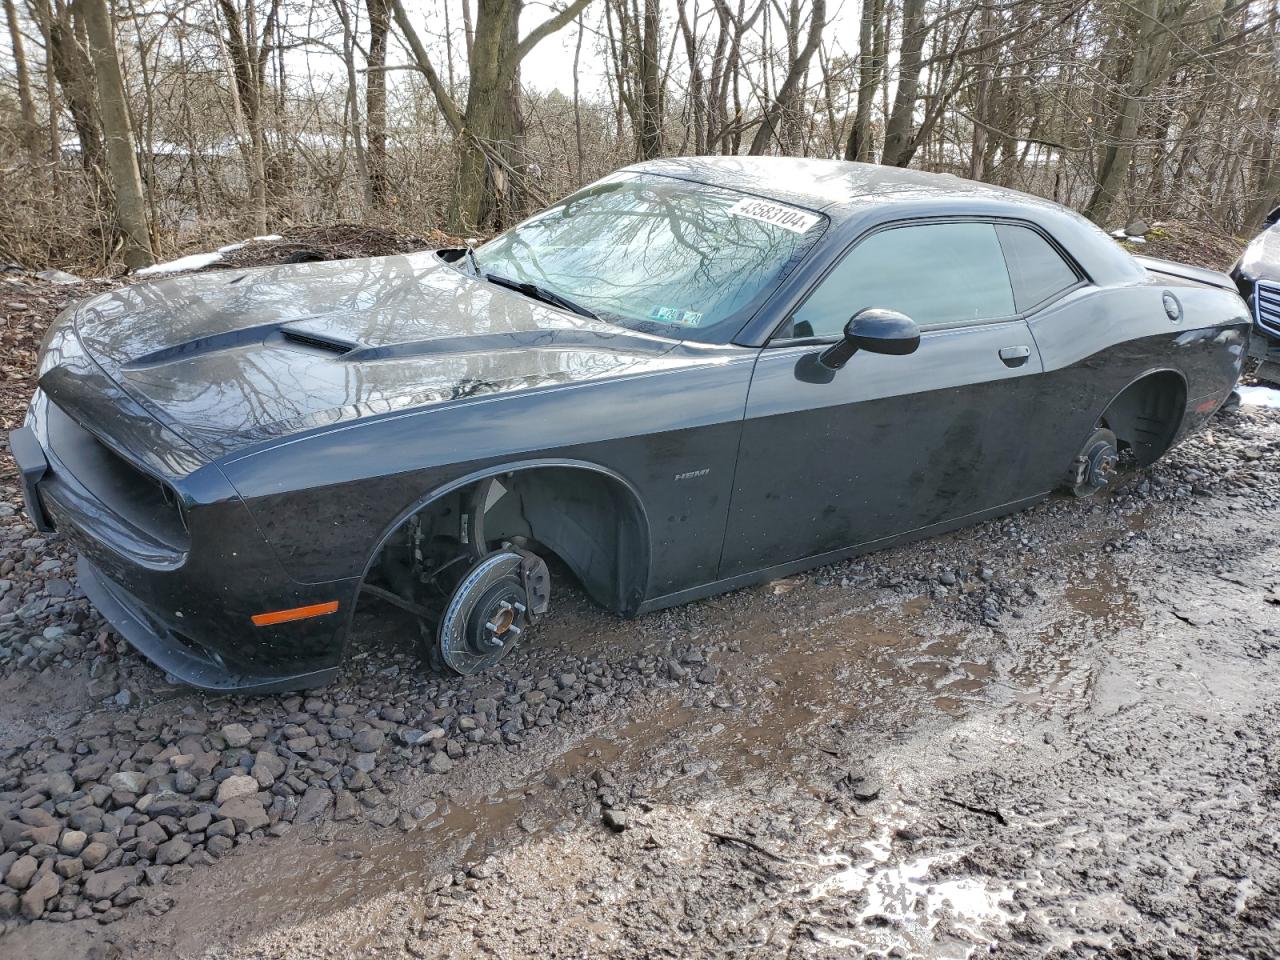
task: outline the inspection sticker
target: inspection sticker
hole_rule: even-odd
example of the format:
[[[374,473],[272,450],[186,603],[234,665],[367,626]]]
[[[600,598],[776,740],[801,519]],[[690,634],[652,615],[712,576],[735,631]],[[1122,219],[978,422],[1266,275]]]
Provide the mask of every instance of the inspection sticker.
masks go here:
[[[647,315],[651,319],[666,323],[688,326],[698,326],[705,315],[701,312],[661,306],[654,306]]]
[[[800,209],[755,198],[743,198],[729,208],[729,215],[745,217],[769,223],[798,234],[803,234],[820,222],[821,216]]]

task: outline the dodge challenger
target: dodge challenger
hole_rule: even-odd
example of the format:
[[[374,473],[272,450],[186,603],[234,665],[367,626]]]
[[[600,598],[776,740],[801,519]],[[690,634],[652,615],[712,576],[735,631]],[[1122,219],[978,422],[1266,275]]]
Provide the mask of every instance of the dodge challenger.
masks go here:
[[[69,308],[49,330],[26,423],[9,436],[32,522],[76,547],[81,588],[126,639],[166,672],[203,689],[269,691],[321,685],[341,667],[358,598],[397,605],[417,618],[428,663],[465,675],[489,668],[514,647],[551,602],[550,557],[608,610],[630,617],[1021,509],[1061,489],[1084,496],[1106,485],[1119,464],[1148,465],[1208,419],[1231,393],[1248,346],[1251,317],[1228,276],[1160,261],[1139,262],[1079,215],[1028,195],[942,175],[831,161],[761,158],[661,159],[626,168],[564,199],[482,246],[379,258],[197,273],[123,287]]]

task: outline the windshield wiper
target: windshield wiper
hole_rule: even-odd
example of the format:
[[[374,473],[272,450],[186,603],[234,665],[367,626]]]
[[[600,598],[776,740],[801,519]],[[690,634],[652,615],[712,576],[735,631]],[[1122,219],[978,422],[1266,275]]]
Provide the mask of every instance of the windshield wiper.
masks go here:
[[[586,308],[559,294],[531,282],[517,280],[493,273],[484,274],[484,278],[496,284],[514,290],[539,301],[563,308],[581,316],[591,319],[599,319],[597,315]]]

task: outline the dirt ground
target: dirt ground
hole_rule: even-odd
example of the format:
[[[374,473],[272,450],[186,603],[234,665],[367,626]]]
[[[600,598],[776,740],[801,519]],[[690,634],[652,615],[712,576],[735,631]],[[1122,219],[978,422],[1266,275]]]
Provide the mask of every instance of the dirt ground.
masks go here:
[[[0,958],[625,957],[1277,957],[1280,949],[1280,513],[1280,411],[1246,406],[1092,501],[1057,498],[1008,518],[626,623],[598,611],[560,575],[554,612],[494,676],[462,680],[426,676],[400,614],[372,604],[358,614],[358,653],[335,684],[307,696],[209,699],[172,684],[127,649],[78,595],[63,547],[34,537],[21,516],[10,463],[0,479],[0,711],[0,917]],[[248,818],[212,798],[247,780]],[[92,865],[77,843],[101,843],[104,859]],[[37,872],[13,881],[19,853]],[[36,905],[26,893],[42,881],[51,892]]]

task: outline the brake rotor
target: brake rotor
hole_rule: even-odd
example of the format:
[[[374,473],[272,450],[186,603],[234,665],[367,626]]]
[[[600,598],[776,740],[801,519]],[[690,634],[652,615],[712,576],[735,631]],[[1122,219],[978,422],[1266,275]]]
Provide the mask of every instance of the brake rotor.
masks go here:
[[[494,666],[513,648],[531,621],[530,601],[522,568],[525,560],[518,552],[504,549],[488,554],[467,572],[452,594],[437,629],[437,646],[441,661],[455,672],[466,675],[478,673]]]
[[[1106,486],[1114,477],[1119,465],[1119,453],[1115,434],[1107,428],[1099,427],[1093,433],[1074,462],[1067,482],[1072,493],[1079,497],[1087,497]]]

